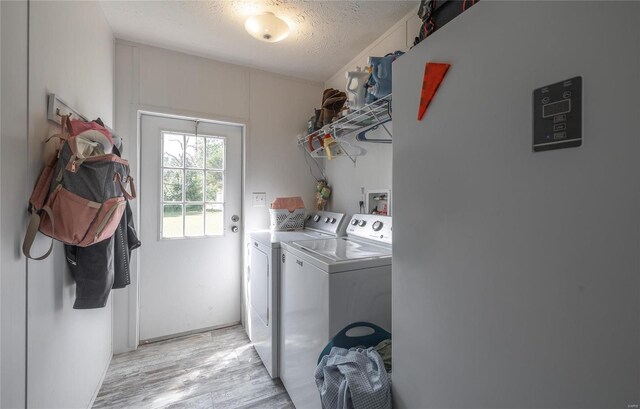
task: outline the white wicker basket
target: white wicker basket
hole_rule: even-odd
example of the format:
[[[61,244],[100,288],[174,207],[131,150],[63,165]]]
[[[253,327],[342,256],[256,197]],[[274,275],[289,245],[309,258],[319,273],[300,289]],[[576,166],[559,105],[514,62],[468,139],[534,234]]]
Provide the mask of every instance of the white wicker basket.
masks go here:
[[[270,215],[270,227],[272,231],[281,231],[296,230],[304,228],[305,213],[305,209],[297,209],[290,213],[287,209],[269,209]]]

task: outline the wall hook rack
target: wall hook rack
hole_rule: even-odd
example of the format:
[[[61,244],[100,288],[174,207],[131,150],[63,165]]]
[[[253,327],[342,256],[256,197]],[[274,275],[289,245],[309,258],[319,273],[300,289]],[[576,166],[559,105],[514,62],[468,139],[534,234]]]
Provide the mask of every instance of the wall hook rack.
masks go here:
[[[47,105],[47,119],[57,124],[60,124],[60,118],[64,115],[71,115],[84,121],[91,121],[87,117],[72,107],[54,93],[49,93],[47,97],[48,98]],[[121,141],[121,138],[109,127],[105,126],[115,140]]]

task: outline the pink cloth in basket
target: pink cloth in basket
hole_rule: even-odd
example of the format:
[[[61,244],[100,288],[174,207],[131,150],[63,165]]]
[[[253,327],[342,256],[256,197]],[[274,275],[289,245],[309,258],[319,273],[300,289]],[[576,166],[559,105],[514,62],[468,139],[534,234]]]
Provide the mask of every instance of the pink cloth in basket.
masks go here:
[[[277,197],[271,204],[271,209],[287,209],[290,213],[298,209],[304,209],[305,207],[304,203],[301,197]]]

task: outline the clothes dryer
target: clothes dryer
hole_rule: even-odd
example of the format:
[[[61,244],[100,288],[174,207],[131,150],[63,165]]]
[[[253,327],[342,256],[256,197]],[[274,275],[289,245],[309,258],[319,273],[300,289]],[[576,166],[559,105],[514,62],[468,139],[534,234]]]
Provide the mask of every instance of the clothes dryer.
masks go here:
[[[346,215],[332,212],[317,212],[306,217],[304,230],[294,231],[272,231],[266,230],[250,232],[248,283],[248,307],[249,322],[247,326],[247,332],[254,346],[264,365],[273,379],[278,377],[278,370],[279,302],[281,254],[281,243],[288,241],[333,238],[344,234],[347,223]]]

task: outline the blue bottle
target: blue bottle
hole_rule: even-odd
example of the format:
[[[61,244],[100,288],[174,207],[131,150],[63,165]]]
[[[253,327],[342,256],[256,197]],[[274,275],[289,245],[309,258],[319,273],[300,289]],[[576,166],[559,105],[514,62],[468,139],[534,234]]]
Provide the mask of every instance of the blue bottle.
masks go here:
[[[370,79],[368,84],[367,103],[370,103],[376,100],[384,97],[388,95],[392,92],[392,63],[400,56],[404,54],[400,50],[382,57],[369,57],[368,62],[372,70]]]

